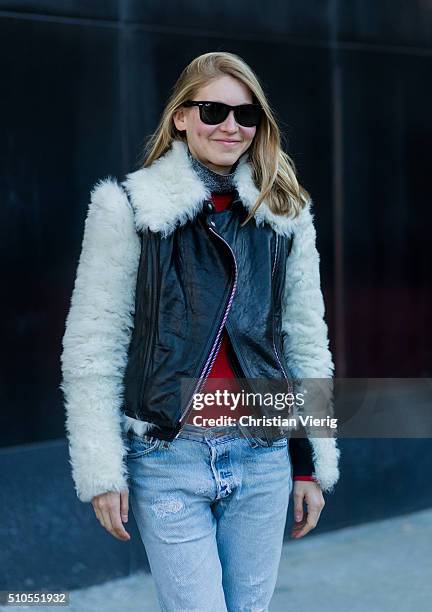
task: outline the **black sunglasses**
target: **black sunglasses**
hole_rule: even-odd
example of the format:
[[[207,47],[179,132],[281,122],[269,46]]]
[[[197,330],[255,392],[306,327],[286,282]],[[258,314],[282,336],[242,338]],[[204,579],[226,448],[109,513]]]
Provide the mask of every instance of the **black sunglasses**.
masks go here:
[[[254,127],[259,125],[262,114],[262,109],[260,105],[256,104],[244,104],[235,106],[231,106],[224,103],[211,101],[200,101],[188,100],[183,103],[184,107],[199,106],[200,118],[203,123],[210,125],[217,125],[224,121],[233,109],[236,122],[244,127]]]

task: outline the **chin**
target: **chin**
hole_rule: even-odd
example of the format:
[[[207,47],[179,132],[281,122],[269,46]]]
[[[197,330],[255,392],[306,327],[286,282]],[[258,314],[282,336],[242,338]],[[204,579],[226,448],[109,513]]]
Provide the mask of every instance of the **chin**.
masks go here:
[[[230,151],[226,150],[228,151],[220,151],[216,153],[212,150],[212,156],[215,160],[218,159],[226,161],[231,159],[235,159],[240,155],[240,151]]]
[[[210,160],[214,165],[225,166],[233,165],[239,157],[236,155],[231,155],[229,156],[223,156],[219,158],[216,159]]]

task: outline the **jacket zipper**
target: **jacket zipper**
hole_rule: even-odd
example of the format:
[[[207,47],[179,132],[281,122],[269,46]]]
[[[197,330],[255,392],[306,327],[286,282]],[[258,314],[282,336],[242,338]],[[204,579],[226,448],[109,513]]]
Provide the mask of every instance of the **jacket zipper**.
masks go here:
[[[222,236],[210,227],[207,228],[216,236],[221,239],[231,252],[233,258],[235,275],[232,290],[221,322],[215,339],[209,354],[202,370],[200,374],[198,382],[179,420],[180,423],[184,422],[187,418],[192,408],[192,402],[194,395],[200,391],[204,385],[207,379],[219,351],[222,340],[221,335],[233,301],[237,286],[238,270],[237,264],[234,253],[229,245]]]

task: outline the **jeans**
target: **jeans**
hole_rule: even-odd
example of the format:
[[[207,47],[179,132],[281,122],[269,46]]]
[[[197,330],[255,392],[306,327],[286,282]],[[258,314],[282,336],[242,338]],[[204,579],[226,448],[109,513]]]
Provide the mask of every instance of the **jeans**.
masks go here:
[[[167,442],[148,435],[140,436],[132,434],[128,437],[129,447],[128,458],[130,503],[147,555],[162,612],[267,612],[276,583],[290,494],[293,486],[291,462],[286,438],[275,440],[272,447],[266,446],[262,438],[244,436],[237,426],[204,428],[186,424],[173,441]]]

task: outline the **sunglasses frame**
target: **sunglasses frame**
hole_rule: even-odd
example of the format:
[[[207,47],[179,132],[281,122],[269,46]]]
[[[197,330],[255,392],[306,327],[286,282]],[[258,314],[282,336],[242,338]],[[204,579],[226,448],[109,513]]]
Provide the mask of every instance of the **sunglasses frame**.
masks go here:
[[[207,125],[218,125],[224,121],[225,121],[232,109],[234,112],[234,116],[237,123],[243,127],[258,127],[261,120],[262,114],[262,109],[259,104],[251,103],[244,104],[233,106],[221,102],[215,101],[204,101],[186,100],[182,105],[186,107],[199,106],[200,120]],[[203,120],[202,109],[205,104],[215,104],[220,105],[226,108],[227,112],[224,118],[220,122],[214,123],[209,123]],[[246,106],[247,107],[252,107],[256,108],[260,110],[260,115],[258,121],[255,125],[251,126],[246,126],[239,121],[236,112],[239,109]]]

